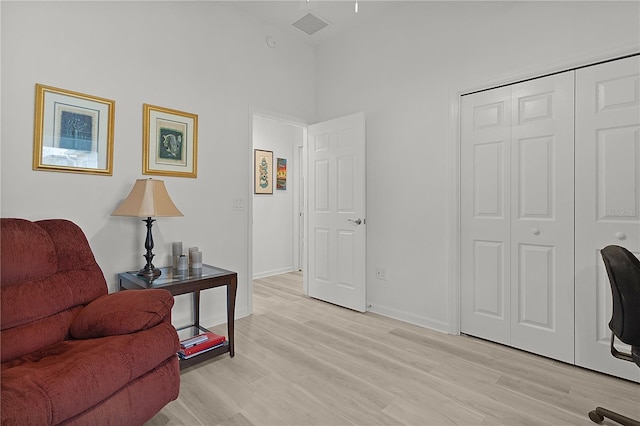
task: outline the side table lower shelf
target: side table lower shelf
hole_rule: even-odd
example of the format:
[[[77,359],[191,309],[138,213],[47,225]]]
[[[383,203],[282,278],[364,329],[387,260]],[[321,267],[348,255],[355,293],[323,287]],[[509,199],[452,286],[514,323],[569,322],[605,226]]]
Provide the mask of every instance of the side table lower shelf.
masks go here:
[[[230,348],[229,341],[225,341],[221,346],[211,350],[204,352],[200,354],[187,359],[179,359],[180,370],[185,369],[197,364],[208,360],[216,357],[223,354],[230,352]]]

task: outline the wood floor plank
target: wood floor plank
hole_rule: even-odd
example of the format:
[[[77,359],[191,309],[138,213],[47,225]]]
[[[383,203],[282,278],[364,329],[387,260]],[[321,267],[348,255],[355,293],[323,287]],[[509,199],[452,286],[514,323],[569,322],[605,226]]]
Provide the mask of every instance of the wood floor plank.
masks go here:
[[[335,423],[338,424],[361,425],[401,425],[399,421],[383,413],[380,404],[367,392],[361,392],[357,389],[355,390],[347,384],[338,380],[332,380],[328,381],[320,376],[310,376],[298,384],[297,386],[315,397],[322,406],[336,413],[345,419],[345,423]],[[393,401],[392,397],[388,396],[388,401]],[[390,402],[384,405],[384,407],[388,406]],[[332,423],[326,422],[325,424],[329,425]]]
[[[451,400],[440,398],[429,405],[428,411],[425,405],[399,398],[386,407],[383,412],[397,420],[400,424],[407,425],[415,424],[416,425],[427,423],[441,425],[467,425],[480,424],[484,420],[482,416]]]
[[[603,406],[633,417],[640,417],[640,385],[472,337],[448,335],[371,313],[363,314],[306,297],[302,293],[302,274],[296,272],[254,281],[254,314],[236,321],[236,357],[230,358],[227,354],[182,371],[180,396],[148,422],[148,426],[193,425],[242,425],[251,426],[274,425],[493,425],[591,425],[586,413],[597,406]],[[225,324],[213,327],[215,332],[225,333]]]

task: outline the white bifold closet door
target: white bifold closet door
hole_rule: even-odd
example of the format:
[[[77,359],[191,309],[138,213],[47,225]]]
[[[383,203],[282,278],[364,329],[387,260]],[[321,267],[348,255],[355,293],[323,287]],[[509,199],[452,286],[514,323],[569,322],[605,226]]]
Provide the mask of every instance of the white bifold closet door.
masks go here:
[[[511,87],[486,91],[463,97],[461,105],[461,316],[461,332],[485,338],[503,344],[510,344],[510,323],[511,317],[510,296],[510,189]]]
[[[640,58],[637,56],[576,70],[576,180],[575,201],[576,205],[575,226],[576,231],[575,270],[576,364],[632,380],[640,381],[640,371],[635,364],[612,357],[609,348],[611,332],[608,327],[612,309],[611,293],[608,279],[599,250],[610,244],[623,246],[640,258]]]
[[[465,96],[461,106],[461,332],[470,334],[568,362],[574,361],[574,228],[574,172],[573,168],[574,148],[574,73],[571,71]]]

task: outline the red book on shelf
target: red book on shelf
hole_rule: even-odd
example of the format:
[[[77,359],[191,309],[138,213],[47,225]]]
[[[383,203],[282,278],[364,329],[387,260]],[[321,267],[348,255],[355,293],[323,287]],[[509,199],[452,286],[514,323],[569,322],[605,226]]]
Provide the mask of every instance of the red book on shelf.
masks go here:
[[[188,356],[193,355],[213,347],[218,346],[225,342],[227,338],[223,335],[219,335],[211,332],[207,332],[202,334],[207,337],[207,340],[192,346],[186,348],[182,348],[179,353],[184,356]]]

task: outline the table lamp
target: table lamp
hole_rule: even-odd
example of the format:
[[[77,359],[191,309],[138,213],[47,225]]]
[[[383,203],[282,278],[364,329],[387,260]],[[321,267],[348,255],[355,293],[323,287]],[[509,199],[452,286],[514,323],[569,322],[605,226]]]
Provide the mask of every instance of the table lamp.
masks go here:
[[[151,229],[154,221],[153,217],[178,217],[183,215],[177,208],[169,196],[162,180],[150,179],[138,179],[127,197],[111,215],[116,216],[143,217],[146,224],[147,230],[145,244],[146,253],[144,256],[147,262],[145,266],[137,272],[138,274],[150,280],[157,278],[161,273],[160,269],[154,267],[152,260],[154,256],[152,252],[154,245]]]

